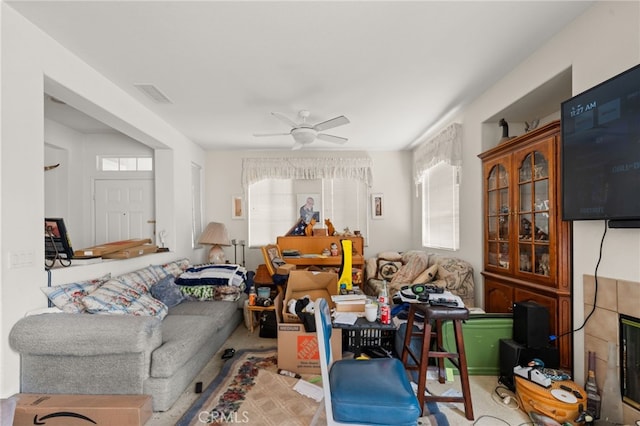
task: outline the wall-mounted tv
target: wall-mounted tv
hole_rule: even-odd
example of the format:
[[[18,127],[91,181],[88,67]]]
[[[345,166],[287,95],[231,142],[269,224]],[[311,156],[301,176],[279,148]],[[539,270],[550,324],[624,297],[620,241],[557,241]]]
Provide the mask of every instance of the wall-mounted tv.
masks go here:
[[[623,227],[625,222],[640,224],[640,64],[562,103],[561,107],[562,165],[562,208],[564,220],[608,220],[611,227],[614,222]]]

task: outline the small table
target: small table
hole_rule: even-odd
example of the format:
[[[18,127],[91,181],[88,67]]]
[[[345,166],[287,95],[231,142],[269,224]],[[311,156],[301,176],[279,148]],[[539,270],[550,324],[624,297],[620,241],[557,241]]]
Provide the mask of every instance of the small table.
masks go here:
[[[265,311],[275,311],[275,305],[267,306],[268,307],[256,305],[247,305],[247,309],[250,315],[250,332],[253,333],[254,329],[254,318],[255,313],[261,314],[259,313],[261,313]],[[258,316],[258,323],[259,321],[259,315]]]
[[[393,323],[389,324],[381,324],[378,320],[371,322],[360,316],[353,325],[336,323],[332,324],[334,328],[340,328],[344,330],[343,335],[343,350],[348,350],[354,352],[354,356],[357,357],[361,355],[363,347],[379,346],[389,351],[393,351],[393,345],[396,327]]]

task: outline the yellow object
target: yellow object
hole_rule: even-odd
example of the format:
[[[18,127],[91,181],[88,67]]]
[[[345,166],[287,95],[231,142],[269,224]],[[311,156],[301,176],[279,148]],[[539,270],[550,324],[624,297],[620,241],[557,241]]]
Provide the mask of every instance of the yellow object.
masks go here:
[[[353,250],[352,241],[348,239],[341,239],[342,251],[342,262],[339,275],[338,284],[338,293],[340,293],[341,288],[345,287],[344,288],[348,291],[352,290],[352,254]]]
[[[553,419],[559,423],[569,423],[576,426],[575,420],[580,416],[580,406],[586,408],[587,395],[583,388],[574,382],[569,380],[559,381],[553,381],[549,388],[545,388],[538,384],[516,375],[515,379],[516,395],[519,400],[521,408],[525,413],[534,412],[540,413]],[[577,391],[581,398],[576,397],[573,391]],[[571,390],[571,392],[562,389],[561,386]],[[553,393],[556,393],[560,399],[554,397]]]

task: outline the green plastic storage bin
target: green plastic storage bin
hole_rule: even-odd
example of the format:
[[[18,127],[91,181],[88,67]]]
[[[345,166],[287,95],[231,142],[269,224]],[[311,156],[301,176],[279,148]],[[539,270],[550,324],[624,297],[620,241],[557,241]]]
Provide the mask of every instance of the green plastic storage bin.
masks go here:
[[[513,318],[511,314],[471,314],[469,319],[462,325],[469,375],[492,375],[499,376],[500,369],[499,356],[499,339],[512,339]],[[453,330],[453,325],[451,321],[446,321],[443,325],[443,345],[448,352],[456,352],[456,348]],[[446,359],[445,366],[452,367],[455,374],[460,372]]]

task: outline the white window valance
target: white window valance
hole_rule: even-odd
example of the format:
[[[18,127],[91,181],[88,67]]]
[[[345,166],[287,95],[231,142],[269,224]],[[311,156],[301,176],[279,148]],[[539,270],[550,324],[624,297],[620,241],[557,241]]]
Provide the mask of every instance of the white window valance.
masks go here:
[[[415,149],[413,154],[414,170],[414,181],[416,185],[419,185],[428,169],[442,162],[446,163],[459,168],[462,166],[462,126],[458,123],[453,123],[445,128],[438,134],[422,143]]]
[[[370,187],[372,183],[372,161],[369,157],[346,158],[331,158],[325,157],[307,158],[290,157],[292,158],[243,158],[242,183],[245,188],[252,184],[264,179],[332,179],[336,178],[360,180]]]

